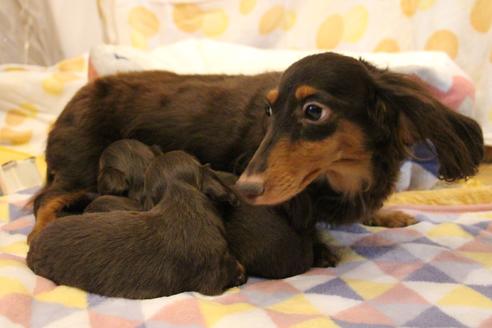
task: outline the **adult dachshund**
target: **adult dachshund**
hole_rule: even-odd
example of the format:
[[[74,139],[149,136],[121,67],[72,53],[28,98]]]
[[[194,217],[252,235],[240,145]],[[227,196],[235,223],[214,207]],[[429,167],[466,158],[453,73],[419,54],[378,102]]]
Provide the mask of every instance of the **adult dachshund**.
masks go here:
[[[452,111],[431,96],[424,86],[410,76],[376,68],[367,62],[333,53],[324,53],[306,57],[293,64],[283,73],[268,73],[251,76],[203,75],[179,75],[162,71],[146,71],[103,77],[83,87],[67,105],[50,132],[46,152],[47,168],[47,183],[34,198],[36,222],[30,238],[37,234],[65,208],[78,201],[85,193],[96,189],[98,161],[103,149],[116,140],[126,138],[136,139],[148,145],[158,144],[163,151],[184,150],[194,155],[203,163],[210,163],[214,169],[242,173],[236,186],[252,204],[282,204],[294,211],[299,208],[306,212],[305,221],[297,224],[304,225],[320,220],[335,224],[365,220],[389,225],[400,224],[401,215],[382,214],[378,212],[397,180],[401,161],[410,154],[410,146],[417,142],[427,142],[440,159],[440,179],[451,181],[474,175],[483,156],[483,137],[479,125],[471,119]]]

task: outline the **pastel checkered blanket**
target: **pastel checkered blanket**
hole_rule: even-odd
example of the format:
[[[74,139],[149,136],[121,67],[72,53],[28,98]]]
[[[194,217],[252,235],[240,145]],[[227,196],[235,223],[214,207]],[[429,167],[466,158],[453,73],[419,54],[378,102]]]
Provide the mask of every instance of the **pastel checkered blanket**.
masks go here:
[[[406,210],[415,214],[420,222],[412,227],[394,229],[376,228],[359,225],[346,226],[326,231],[332,242],[338,246],[343,259],[336,268],[317,268],[301,275],[281,280],[267,280],[251,278],[245,286],[231,289],[218,297],[206,297],[196,293],[184,293],[173,296],[141,301],[102,297],[64,286],[57,286],[48,280],[33,274],[24,262],[27,251],[26,237],[33,223],[33,215],[21,210],[33,190],[0,198],[0,327],[249,327],[385,327],[394,326],[417,327],[492,327],[492,205],[444,206],[405,206]]]

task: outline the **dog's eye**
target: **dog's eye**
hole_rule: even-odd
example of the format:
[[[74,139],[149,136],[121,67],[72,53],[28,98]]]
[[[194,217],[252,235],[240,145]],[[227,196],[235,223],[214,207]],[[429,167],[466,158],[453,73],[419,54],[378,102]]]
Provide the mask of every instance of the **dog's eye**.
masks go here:
[[[265,112],[267,116],[271,116],[272,114],[272,108],[270,104],[267,104],[265,107]]]
[[[327,118],[329,113],[329,109],[327,107],[315,102],[308,102],[310,103],[306,103],[303,107],[303,110],[305,119],[310,120],[308,121],[318,122],[323,120]]]

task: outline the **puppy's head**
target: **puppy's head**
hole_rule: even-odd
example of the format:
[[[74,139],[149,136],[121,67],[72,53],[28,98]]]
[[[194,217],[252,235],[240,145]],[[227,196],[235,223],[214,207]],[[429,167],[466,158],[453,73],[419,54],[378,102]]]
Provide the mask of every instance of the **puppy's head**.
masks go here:
[[[440,178],[447,180],[464,178],[474,174],[483,154],[483,140],[481,130],[476,122],[447,108],[432,97],[420,83],[408,76],[378,69],[363,61],[332,53],[325,53],[307,57],[295,63],[285,71],[277,87],[266,94],[266,114],[270,119],[269,128],[261,144],[237,184],[238,189],[254,204],[275,204],[288,200],[316,179],[326,181],[334,190],[350,196],[366,190],[382,182],[375,179],[375,170],[383,168],[394,171],[398,170],[397,165],[386,163],[399,163],[409,152],[408,147],[417,141],[432,142],[441,163]],[[396,172],[389,172],[391,177],[396,177]]]
[[[195,157],[183,151],[172,151],[156,157],[152,162],[146,172],[145,181],[145,190],[146,198],[144,208],[149,209],[157,204],[162,198],[166,189],[166,185],[175,182],[183,182],[192,186],[214,200],[234,203],[238,202],[235,194],[217,175],[208,165],[201,165]]]
[[[140,199],[142,195],[143,182],[145,171],[150,162],[153,158],[161,153],[158,146],[154,146],[150,147],[136,140],[128,139],[121,139],[109,145],[103,152],[99,160],[98,187],[98,193],[105,195],[124,195],[136,199]]]

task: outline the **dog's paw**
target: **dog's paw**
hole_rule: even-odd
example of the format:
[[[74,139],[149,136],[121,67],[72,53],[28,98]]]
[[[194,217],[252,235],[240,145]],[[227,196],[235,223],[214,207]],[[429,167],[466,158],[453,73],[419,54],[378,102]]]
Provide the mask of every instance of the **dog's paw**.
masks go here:
[[[237,286],[241,285],[247,282],[248,277],[247,276],[246,271],[243,265],[237,261],[236,262],[237,274],[235,282],[235,284],[233,285]]]
[[[364,219],[362,223],[366,225],[393,228],[404,227],[418,223],[417,220],[412,216],[403,212],[399,211],[384,210],[380,210],[372,215],[370,218]]]
[[[338,263],[340,259],[338,255],[325,244],[321,242],[313,243],[313,267],[334,267]]]

